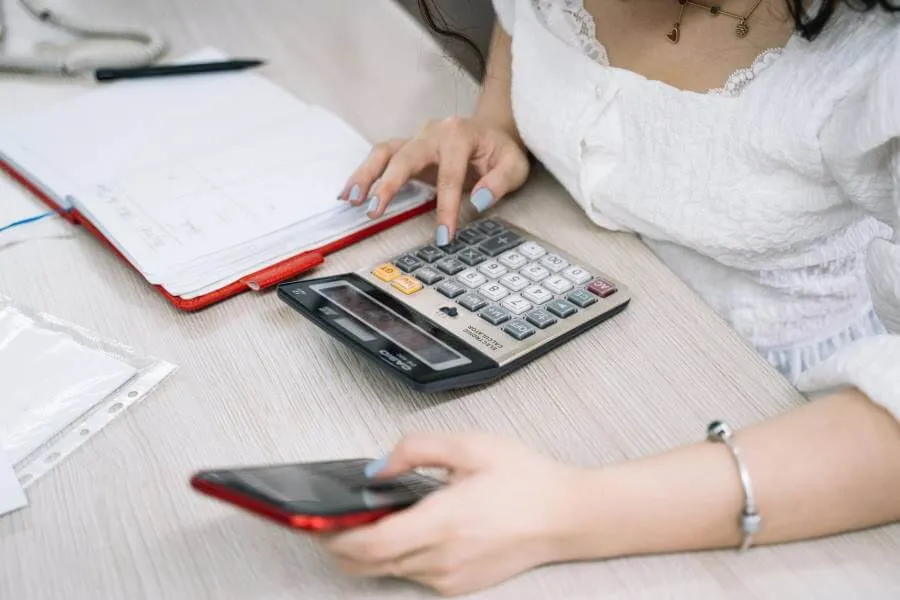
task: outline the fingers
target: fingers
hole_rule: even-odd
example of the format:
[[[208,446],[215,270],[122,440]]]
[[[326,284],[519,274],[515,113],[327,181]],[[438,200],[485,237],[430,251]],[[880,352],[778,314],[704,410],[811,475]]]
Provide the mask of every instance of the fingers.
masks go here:
[[[399,190],[414,176],[436,161],[435,143],[430,140],[416,139],[407,143],[395,153],[388,163],[374,189],[370,191],[367,213],[372,218],[380,217]]]
[[[473,436],[462,434],[433,434],[408,436],[401,440],[387,457],[368,466],[367,473],[370,477],[391,478],[414,469],[427,467],[446,469],[454,474],[466,474],[477,470],[483,463],[486,457],[480,457],[475,448],[476,442]]]
[[[437,205],[436,209],[437,225],[435,239],[438,246],[447,245],[454,237],[458,221],[462,191],[474,145],[473,141],[465,138],[449,138],[439,146],[439,166],[436,190],[437,198]]]
[[[355,565],[355,570],[358,574],[389,575],[391,567],[404,557],[424,550],[432,546],[444,537],[444,529],[440,511],[433,509],[434,504],[423,500],[415,506],[384,518],[372,525],[357,528],[333,536],[323,542],[323,546],[346,565]]]
[[[493,205],[505,195],[523,184],[528,175],[528,165],[527,160],[516,152],[512,150],[503,154],[494,167],[487,172],[474,186],[470,198],[470,202],[479,214]]]
[[[354,205],[360,205],[369,195],[373,183],[381,176],[391,159],[408,141],[403,139],[395,139],[376,145],[365,160],[350,177],[344,188],[339,195],[338,199],[348,201]]]

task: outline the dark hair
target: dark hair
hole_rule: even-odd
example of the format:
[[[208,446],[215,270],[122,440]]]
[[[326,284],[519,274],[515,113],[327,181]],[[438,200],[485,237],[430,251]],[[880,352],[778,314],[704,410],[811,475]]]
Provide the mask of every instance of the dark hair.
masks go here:
[[[795,25],[795,29],[804,39],[813,40],[819,35],[835,12],[838,4],[843,2],[853,9],[863,13],[878,7],[892,13],[900,11],[900,0],[822,0],[819,10],[811,17],[804,7],[805,0],[785,0]],[[484,75],[486,61],[484,54],[475,42],[466,36],[449,28],[446,17],[433,0],[418,0],[419,11],[427,27],[440,37],[462,43],[473,55],[477,62],[479,79]]]

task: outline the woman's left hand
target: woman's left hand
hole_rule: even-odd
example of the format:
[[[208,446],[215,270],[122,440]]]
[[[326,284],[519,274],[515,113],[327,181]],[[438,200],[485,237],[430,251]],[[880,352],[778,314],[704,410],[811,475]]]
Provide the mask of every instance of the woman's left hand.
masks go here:
[[[560,557],[566,534],[571,526],[572,500],[585,471],[550,460],[514,441],[482,435],[431,435],[404,439],[391,454],[376,477],[389,477],[421,467],[446,468],[450,474],[450,483],[408,509],[389,516],[374,524],[324,537],[321,543],[334,555],[345,573],[362,576],[390,576],[413,580],[445,595],[458,595],[491,586],[536,566],[556,561]]]

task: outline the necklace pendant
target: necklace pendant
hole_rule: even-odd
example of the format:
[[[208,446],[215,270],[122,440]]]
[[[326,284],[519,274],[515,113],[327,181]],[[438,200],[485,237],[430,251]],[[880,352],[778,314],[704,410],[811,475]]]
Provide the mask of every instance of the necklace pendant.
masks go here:
[[[736,26],[735,31],[736,36],[741,39],[745,38],[748,34],[750,30],[749,25],[745,19],[741,19]]]
[[[680,23],[675,23],[671,30],[667,33],[666,37],[674,44],[678,43],[680,39]]]

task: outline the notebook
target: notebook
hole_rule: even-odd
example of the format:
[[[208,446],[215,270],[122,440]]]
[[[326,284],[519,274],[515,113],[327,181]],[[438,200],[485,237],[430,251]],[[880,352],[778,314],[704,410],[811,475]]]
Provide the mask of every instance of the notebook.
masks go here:
[[[0,165],[34,193],[103,240],[178,308],[195,310],[247,290],[261,290],[296,276],[321,263],[326,255],[433,207],[433,188],[414,180],[402,189],[380,220],[368,219],[365,206],[357,207],[335,200],[348,177],[367,155],[372,145],[342,119],[321,107],[306,103],[255,72],[242,72],[124,81],[104,85],[62,103],[0,126]],[[222,52],[207,49],[184,60],[199,61],[227,58]]]

